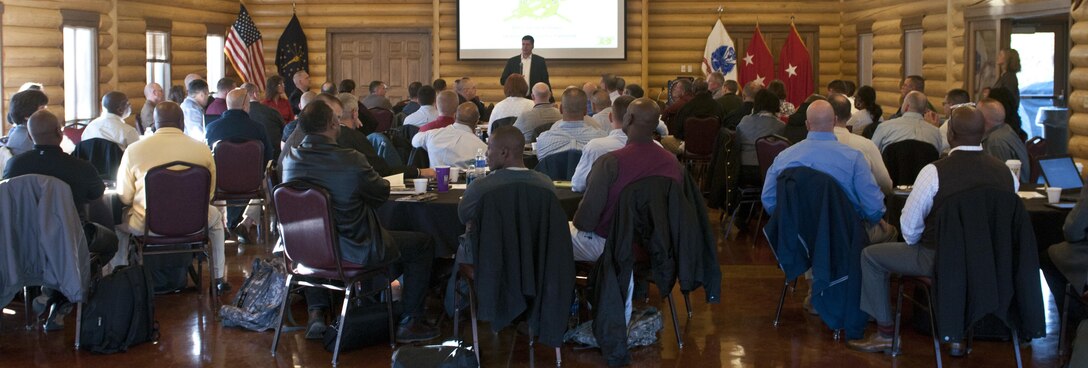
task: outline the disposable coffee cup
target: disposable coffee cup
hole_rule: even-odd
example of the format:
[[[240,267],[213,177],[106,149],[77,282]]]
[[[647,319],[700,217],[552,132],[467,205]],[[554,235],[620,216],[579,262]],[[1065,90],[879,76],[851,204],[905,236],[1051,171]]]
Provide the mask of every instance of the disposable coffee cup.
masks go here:
[[[428,179],[424,178],[416,178],[418,179],[413,179],[414,189],[415,193],[422,193],[426,192],[428,181]]]
[[[459,181],[460,169],[457,167],[450,167],[450,178],[449,182],[451,183],[455,183]]]
[[[1005,163],[1012,173],[1018,177],[1019,177],[1020,172],[1022,165],[1022,164],[1020,160],[1007,160]]]
[[[448,192],[449,188],[450,166],[440,166],[435,168],[436,174],[437,188],[437,192],[442,193]]]
[[[1048,203],[1055,204],[1060,202],[1062,188],[1052,187],[1048,187],[1046,190],[1047,195]]]
[[[537,142],[532,142],[531,145],[531,149],[534,154],[537,150]]]

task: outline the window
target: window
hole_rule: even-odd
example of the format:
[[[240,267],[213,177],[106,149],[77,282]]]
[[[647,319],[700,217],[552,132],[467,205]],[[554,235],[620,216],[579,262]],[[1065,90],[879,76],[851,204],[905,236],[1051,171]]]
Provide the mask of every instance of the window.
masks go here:
[[[225,76],[225,60],[224,51],[225,39],[223,35],[219,34],[208,34],[206,44],[207,49],[206,53],[207,57],[207,73],[208,81],[216,83]]]
[[[65,25],[63,29],[65,120],[69,122],[77,122],[95,118],[98,103],[97,98],[97,28],[71,25]]]
[[[873,71],[873,34],[871,33],[858,34],[858,84],[863,86],[866,85],[872,85]]]
[[[170,53],[169,47],[170,35],[167,31],[146,31],[146,57],[147,83],[157,83],[167,89],[170,85],[171,66],[169,57]]]
[[[904,60],[903,65],[904,76],[917,75],[922,75],[923,53],[923,33],[922,29],[912,29],[904,32],[904,45],[903,56]]]

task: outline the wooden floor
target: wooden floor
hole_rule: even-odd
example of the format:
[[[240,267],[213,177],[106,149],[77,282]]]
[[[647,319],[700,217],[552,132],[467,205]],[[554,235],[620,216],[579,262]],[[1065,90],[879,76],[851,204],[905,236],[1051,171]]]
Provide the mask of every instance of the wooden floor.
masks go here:
[[[935,366],[929,337],[907,328],[904,333],[903,354],[895,358],[888,355],[856,352],[833,340],[831,331],[816,317],[807,314],[800,308],[805,290],[801,288],[787,297],[780,326],[772,327],[776,304],[783,280],[765,243],[753,247],[747,234],[738,239],[719,240],[719,256],[723,274],[722,303],[715,305],[706,305],[701,291],[693,294],[694,318],[680,320],[685,345],[682,351],[676,347],[671,321],[667,314],[658,344],[632,350],[633,367],[925,367]],[[330,365],[331,354],[325,351],[320,342],[304,340],[301,332],[287,333],[281,340],[279,354],[274,358],[269,353],[273,332],[260,333],[220,326],[209,311],[208,298],[192,290],[155,298],[156,316],[162,330],[159,343],[135,346],[125,353],[103,356],[74,350],[74,313],[68,318],[66,331],[46,333],[38,329],[24,330],[22,306],[17,302],[6,307],[0,327],[0,367],[233,367],[321,367]],[[510,329],[494,335],[485,324],[480,329],[484,367],[530,366],[527,339]],[[977,341],[972,354],[965,358],[944,357],[946,367],[1014,367],[1012,343]],[[1057,367],[1057,316],[1050,296],[1046,295],[1048,337],[1034,341],[1022,349],[1026,367]],[[239,246],[228,242],[228,277],[236,288],[242,284],[253,257],[270,257],[269,246]],[[391,350],[383,345],[341,354],[340,367],[388,367]],[[605,365],[599,351],[563,346],[563,367],[592,367]],[[554,364],[554,354],[551,348],[538,346],[535,352],[535,365],[546,366]],[[665,308],[660,298],[653,295],[650,303]],[[298,305],[296,315],[305,320],[303,307]],[[443,325],[444,337],[450,337],[451,326]],[[719,214],[713,211],[709,214],[715,222]]]

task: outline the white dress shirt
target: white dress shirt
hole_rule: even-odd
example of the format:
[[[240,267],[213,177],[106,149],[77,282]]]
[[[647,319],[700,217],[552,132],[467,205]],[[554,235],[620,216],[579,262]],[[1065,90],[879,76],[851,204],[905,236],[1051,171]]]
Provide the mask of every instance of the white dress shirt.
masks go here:
[[[858,135],[862,135],[864,131],[867,126],[873,123],[872,117],[870,113],[866,110],[859,110],[856,112],[852,113],[851,118],[847,121],[846,125],[851,127],[851,133]]]
[[[531,53],[528,58],[522,57],[521,62],[522,68],[521,73],[527,84],[527,86],[530,82],[529,79],[531,71],[532,57]],[[533,85],[529,85],[530,89]]]
[[[588,176],[596,160],[605,154],[622,148],[626,145],[628,138],[622,129],[612,129],[606,137],[597,138],[592,140],[584,146],[581,157],[572,178],[572,191],[581,193],[585,191],[587,184]],[[653,141],[659,146],[661,146],[661,142]]]
[[[621,96],[621,92],[619,91],[613,91],[609,93],[609,97],[612,102],[614,102],[617,98]]]
[[[447,166],[465,169],[470,163],[474,163],[478,150],[487,151],[487,145],[476,136],[472,128],[460,123],[455,123],[447,127],[430,130],[416,134],[412,140],[412,146],[419,148],[424,148],[428,153],[431,167]]]
[[[939,181],[937,167],[932,164],[928,164],[920,171],[904,206],[900,220],[901,232],[906,242],[911,245],[916,245],[921,239],[925,226],[925,220],[932,208],[934,198],[939,189]],[[950,154],[956,151],[982,151],[982,146],[959,146],[950,150]],[[1013,176],[1014,191],[1019,191],[1019,178],[1009,170],[1009,175]]]
[[[523,113],[532,109],[536,105],[532,100],[522,97],[508,97],[494,105],[488,124],[488,134],[492,135],[492,129],[491,124],[500,119],[510,117],[516,118]]]
[[[407,116],[404,121],[404,124],[418,126],[416,127],[421,127],[426,124],[435,120],[439,117],[439,112],[434,105],[422,105],[417,111]]]
[[[188,97],[182,102],[181,107],[183,111],[185,123],[184,126],[184,133],[188,136],[201,142],[205,142],[205,135],[204,108],[196,100],[191,97]]]
[[[140,136],[139,132],[133,127],[125,123],[120,116],[103,110],[101,116],[93,120],[87,125],[82,134],[82,140],[87,140],[97,138],[105,139],[118,145],[122,150],[126,149],[129,145],[139,140]]]

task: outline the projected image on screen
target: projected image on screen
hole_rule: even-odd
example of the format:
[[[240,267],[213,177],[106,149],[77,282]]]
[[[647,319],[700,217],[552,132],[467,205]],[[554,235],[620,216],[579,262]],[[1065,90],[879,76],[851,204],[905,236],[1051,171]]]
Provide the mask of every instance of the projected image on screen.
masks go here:
[[[546,58],[565,59],[625,59],[624,38],[624,0],[459,0],[458,20],[459,58],[464,59],[506,59],[518,54],[522,36],[531,35],[536,39],[534,53]]]

